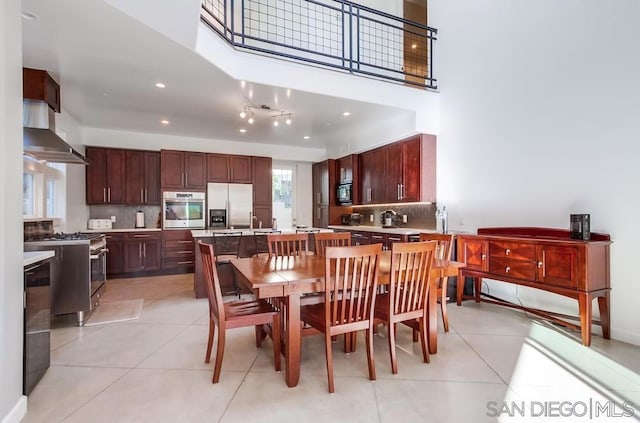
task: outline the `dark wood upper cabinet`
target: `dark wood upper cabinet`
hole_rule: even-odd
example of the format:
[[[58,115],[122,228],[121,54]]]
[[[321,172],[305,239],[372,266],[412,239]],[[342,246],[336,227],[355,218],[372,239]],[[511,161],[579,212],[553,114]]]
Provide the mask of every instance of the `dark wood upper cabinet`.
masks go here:
[[[46,71],[27,68],[23,68],[23,98],[30,100],[43,101],[47,103],[54,111],[59,113],[61,111],[60,88],[58,84]]]
[[[230,183],[252,183],[252,156],[229,155],[209,153],[207,156],[207,182]]]
[[[184,189],[205,190],[207,179],[206,153],[189,152],[170,150],[161,150],[161,188],[164,190]]]
[[[126,150],[126,172],[127,178],[126,203],[132,205],[160,205],[160,153],[148,151]]]
[[[87,147],[86,152],[86,156],[90,164],[86,166],[86,204],[112,204],[117,205],[126,204],[126,157],[125,150],[107,148]]]
[[[434,202],[436,186],[436,151],[435,136],[422,134],[378,149],[365,152],[360,155],[359,167],[361,198],[360,204],[393,203],[402,202]]]
[[[272,159],[269,157],[252,157],[253,206],[253,213],[256,219],[254,221],[254,227],[258,227],[260,222],[262,222],[262,227],[271,227],[272,221]]]

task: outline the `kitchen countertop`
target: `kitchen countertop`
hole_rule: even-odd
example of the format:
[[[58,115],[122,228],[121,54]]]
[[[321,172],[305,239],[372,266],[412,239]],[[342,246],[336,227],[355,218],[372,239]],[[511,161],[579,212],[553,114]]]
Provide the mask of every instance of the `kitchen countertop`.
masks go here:
[[[23,266],[25,267],[30,265],[47,259],[55,256],[55,251],[49,250],[43,251],[28,251],[30,252],[25,251],[23,254]]]
[[[417,235],[421,233],[435,233],[436,231],[431,229],[417,228],[400,227],[388,228],[384,228],[381,226],[348,225],[330,225],[329,228],[334,229],[354,231],[360,231],[382,233],[398,235]]]
[[[242,236],[254,235],[256,232],[261,233],[261,232],[267,234],[272,231],[268,228],[261,229],[255,229],[251,230],[247,229],[238,229],[234,230],[228,229],[216,229],[196,230],[192,230],[191,233],[194,238],[204,237],[223,236],[231,232],[242,232]],[[309,227],[305,228],[299,228],[298,231],[305,231],[334,232],[330,229]],[[277,229],[283,234],[291,234],[296,233],[296,229],[290,228],[284,228],[282,229]]]
[[[120,228],[118,229],[94,229],[96,230],[90,229],[85,230],[82,232],[93,233],[101,233],[122,232],[143,232],[160,231],[163,229],[159,228],[126,228],[124,229]]]

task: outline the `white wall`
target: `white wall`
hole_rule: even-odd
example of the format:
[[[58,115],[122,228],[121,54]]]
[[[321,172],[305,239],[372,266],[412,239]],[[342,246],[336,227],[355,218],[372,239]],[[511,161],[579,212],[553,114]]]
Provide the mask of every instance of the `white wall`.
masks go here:
[[[438,52],[438,70],[440,91],[440,132],[438,138],[438,202],[448,205],[451,228],[472,231],[481,226],[543,226],[567,228],[569,213],[591,213],[592,230],[610,233],[614,242],[611,248],[611,311],[612,337],[640,345],[640,309],[637,304],[636,245],[640,230],[636,222],[640,208],[640,199],[635,184],[639,181],[640,85],[640,37],[637,20],[640,15],[640,2],[633,0],[606,2],[594,0],[546,0],[513,2],[509,0],[464,1],[431,0],[430,5],[430,23],[439,29]],[[563,311],[577,312],[576,302],[562,301],[556,296],[519,289],[519,294],[524,303],[549,305]],[[491,288],[494,292],[501,287],[513,298],[516,290],[494,282]]]
[[[22,397],[22,294],[23,290],[22,245],[22,209],[21,201],[14,201],[21,197],[22,163],[22,71],[21,32],[21,2],[17,0],[5,0],[0,3],[0,198],[2,202],[0,209],[0,411],[0,419],[3,423],[18,422],[26,412],[26,397]]]

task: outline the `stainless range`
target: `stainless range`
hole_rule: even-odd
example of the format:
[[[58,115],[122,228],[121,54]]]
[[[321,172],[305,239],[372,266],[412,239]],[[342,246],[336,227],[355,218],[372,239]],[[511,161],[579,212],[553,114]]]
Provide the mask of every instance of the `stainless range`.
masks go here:
[[[51,313],[55,315],[77,313],[78,326],[84,325],[89,313],[98,306],[99,300],[106,288],[106,240],[104,234],[90,233],[57,233],[53,234],[30,235],[25,236],[24,251],[55,250],[55,256],[51,263]]]

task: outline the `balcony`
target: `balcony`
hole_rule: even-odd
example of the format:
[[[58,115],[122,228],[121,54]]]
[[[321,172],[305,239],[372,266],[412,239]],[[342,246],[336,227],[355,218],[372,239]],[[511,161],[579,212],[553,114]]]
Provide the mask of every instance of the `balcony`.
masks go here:
[[[437,80],[433,74],[433,44],[437,37],[437,29],[344,0],[202,0],[201,18],[203,22],[235,48],[256,52],[291,60],[421,88],[437,89]]]

